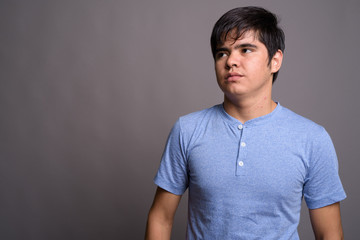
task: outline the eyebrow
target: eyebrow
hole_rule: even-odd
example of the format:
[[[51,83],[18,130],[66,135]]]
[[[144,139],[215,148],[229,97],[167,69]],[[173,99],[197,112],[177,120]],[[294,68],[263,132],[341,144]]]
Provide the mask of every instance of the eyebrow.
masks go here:
[[[245,48],[252,48],[257,49],[258,47],[256,45],[248,43],[243,43],[245,44],[239,44],[234,46],[234,49]]]
[[[245,44],[239,44],[234,46],[234,49],[246,48],[250,48],[257,49],[258,47],[256,45],[248,43],[243,43]],[[225,51],[229,51],[229,49],[225,47],[220,47],[222,48],[216,48],[215,52],[217,53],[218,52]]]

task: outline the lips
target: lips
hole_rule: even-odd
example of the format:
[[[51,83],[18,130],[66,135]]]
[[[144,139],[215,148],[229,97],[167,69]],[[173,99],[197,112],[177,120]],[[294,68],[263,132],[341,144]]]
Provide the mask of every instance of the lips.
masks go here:
[[[225,80],[230,81],[236,81],[241,79],[244,75],[237,73],[233,73],[235,72],[226,74],[225,79]]]

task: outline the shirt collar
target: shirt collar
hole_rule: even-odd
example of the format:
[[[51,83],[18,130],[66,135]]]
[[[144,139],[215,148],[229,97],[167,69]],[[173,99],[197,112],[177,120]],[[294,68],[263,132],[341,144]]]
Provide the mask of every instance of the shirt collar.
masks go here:
[[[252,119],[247,121],[243,124],[237,119],[229,115],[225,110],[223,104],[219,104],[218,107],[218,108],[222,117],[228,124],[236,126],[240,125],[240,124],[248,127],[253,126],[255,126],[265,124],[271,122],[277,114],[277,113],[281,111],[282,107],[279,102],[276,102],[277,106],[275,108],[271,113]]]

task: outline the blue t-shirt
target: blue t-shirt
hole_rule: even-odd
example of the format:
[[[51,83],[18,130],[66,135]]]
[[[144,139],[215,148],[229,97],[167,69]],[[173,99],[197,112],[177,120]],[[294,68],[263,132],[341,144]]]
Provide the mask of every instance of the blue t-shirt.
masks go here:
[[[299,239],[297,229],[299,221],[302,197],[304,197],[308,207],[312,209],[323,207],[342,200],[346,197],[338,173],[337,157],[331,140],[324,128],[311,121],[296,114],[279,104],[270,114],[242,123],[225,112],[222,104],[178,118],[169,136],[155,180],[158,186],[176,195],[181,195],[189,188],[187,239],[223,240],[230,239],[273,239],[280,240]]]

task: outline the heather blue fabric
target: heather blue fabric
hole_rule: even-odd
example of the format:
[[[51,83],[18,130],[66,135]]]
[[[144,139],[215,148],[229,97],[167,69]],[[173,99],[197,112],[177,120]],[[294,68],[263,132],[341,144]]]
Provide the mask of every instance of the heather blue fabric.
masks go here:
[[[187,239],[225,240],[230,239],[273,239],[280,240],[299,239],[297,229],[299,221],[301,203],[303,196],[310,209],[319,208],[342,200],[346,197],[338,173],[337,157],[331,140],[324,128],[278,104],[274,111],[267,115],[250,120],[243,124],[226,113],[222,104],[180,117],[170,133],[157,174],[154,180],[159,187],[180,196],[189,187]]]

